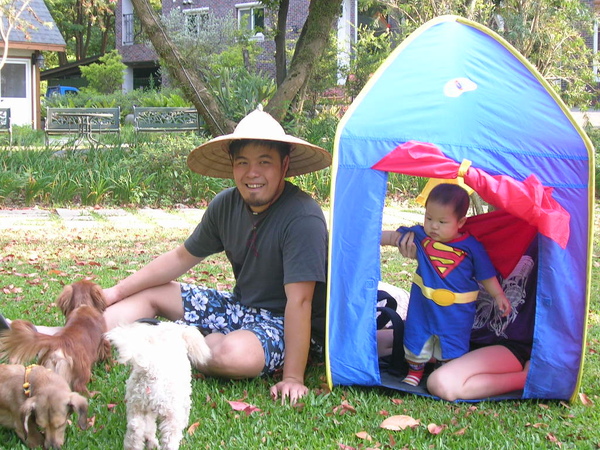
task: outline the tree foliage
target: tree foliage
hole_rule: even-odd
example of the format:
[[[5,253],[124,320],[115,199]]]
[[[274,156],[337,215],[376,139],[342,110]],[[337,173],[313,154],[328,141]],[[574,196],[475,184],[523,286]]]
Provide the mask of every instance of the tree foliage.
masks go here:
[[[118,0],[45,0],[50,11],[67,44],[66,54],[59,54],[59,64],[65,64],[69,61],[80,60],[93,55],[103,54],[108,50],[114,48],[115,20],[115,8]]]
[[[559,88],[562,97],[569,106],[586,107],[591,101],[595,84],[592,69],[593,53],[585,44],[585,36],[590,36],[593,16],[589,5],[579,0],[508,0],[491,2],[483,0],[444,0],[432,2],[427,0],[412,0],[408,2],[401,0],[364,0],[360,2],[362,12],[370,15],[379,14],[387,20],[393,33],[403,39],[421,25],[437,16],[447,14],[455,14],[485,25],[503,37],[534,65],[545,78]]]
[[[87,89],[97,93],[110,94],[121,89],[124,79],[124,71],[126,67],[122,62],[122,57],[115,49],[99,58],[100,63],[91,64],[80,68],[83,77],[87,80],[88,84]]]
[[[189,68],[185,60],[181,55],[181,50],[170,37],[165,26],[146,0],[132,0],[133,7],[140,20],[145,34],[150,40],[155,50],[160,57],[170,74],[197,109],[205,121],[210,132],[214,135],[224,134],[233,130],[235,122],[226,116],[222,108],[207,87],[201,76]],[[281,120],[302,88],[307,83],[316,63],[327,46],[329,39],[329,33],[339,14],[341,0],[311,0],[307,19],[301,33],[286,77],[265,108],[276,120]]]
[[[194,23],[193,27],[188,20],[190,16],[180,9],[175,8],[161,18],[170,38],[178,48],[183,59],[188,67],[200,73],[205,77],[211,72],[222,68],[244,67],[246,60],[253,62],[260,51],[256,43],[250,40],[249,31],[238,29],[238,23],[232,13],[218,18],[213,12],[209,12],[203,16],[201,23]],[[243,58],[245,53],[248,58]]]

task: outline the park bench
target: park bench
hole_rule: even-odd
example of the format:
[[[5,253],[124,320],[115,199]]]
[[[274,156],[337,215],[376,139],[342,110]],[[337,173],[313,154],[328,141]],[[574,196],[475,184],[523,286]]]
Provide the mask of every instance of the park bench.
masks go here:
[[[97,144],[98,140],[92,136],[94,134],[113,133],[120,134],[120,107],[108,108],[54,108],[48,107],[44,128],[46,141],[47,146],[49,142],[50,135],[68,135],[72,134],[77,135],[75,143],[81,142],[86,139],[92,144]]]
[[[133,106],[134,120],[135,142],[137,146],[138,134],[144,132],[194,132],[199,133],[202,122],[196,109],[192,107],[141,107]]]
[[[12,131],[11,112],[10,108],[0,108],[0,133],[8,133],[9,137],[9,145],[12,145]]]

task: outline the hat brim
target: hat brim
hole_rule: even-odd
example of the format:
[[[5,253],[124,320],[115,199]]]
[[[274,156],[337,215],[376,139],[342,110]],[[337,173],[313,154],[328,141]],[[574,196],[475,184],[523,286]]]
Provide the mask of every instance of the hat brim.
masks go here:
[[[243,139],[257,139],[257,137],[249,137],[245,138],[238,135],[229,134],[217,137],[197,147],[188,155],[187,164],[192,171],[206,176],[233,179],[232,164],[229,153],[229,147],[232,141]],[[296,176],[320,170],[331,165],[332,157],[325,149],[293,136],[287,134],[276,139],[260,138],[262,140],[291,143],[290,162],[286,177]]]

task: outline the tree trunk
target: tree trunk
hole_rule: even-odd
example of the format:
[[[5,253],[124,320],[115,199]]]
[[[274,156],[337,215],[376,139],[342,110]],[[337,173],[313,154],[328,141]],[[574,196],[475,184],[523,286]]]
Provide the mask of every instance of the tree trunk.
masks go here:
[[[153,44],[155,50],[162,60],[169,73],[178,83],[186,96],[194,105],[204,120],[209,131],[214,137],[232,132],[235,126],[234,122],[226,118],[218,104],[203,82],[195,72],[186,68],[178,50],[167,34],[158,17],[154,12],[147,0],[132,0],[133,7],[140,20],[144,32]]]
[[[301,33],[286,77],[265,109],[278,121],[282,120],[294,99],[311,74],[316,62],[321,56],[327,45],[331,29],[339,15],[342,0],[311,0],[308,16]],[[178,50],[167,34],[159,19],[150,6],[148,0],[132,0],[132,4],[144,30],[171,76],[178,82],[185,95],[194,104],[206,123],[208,129],[213,136],[229,133],[233,131],[235,123],[227,119],[217,102],[196,73],[186,68]]]
[[[339,16],[342,0],[311,0],[308,16],[296,45],[293,57],[286,77],[265,109],[276,119],[281,121],[285,115],[290,105],[312,72],[316,63],[322,55],[328,43],[331,30]]]
[[[276,81],[277,86],[281,85],[285,79],[287,71],[286,44],[287,22],[287,16],[289,8],[289,0],[281,0],[278,12],[278,16],[275,36],[274,40],[275,44]]]

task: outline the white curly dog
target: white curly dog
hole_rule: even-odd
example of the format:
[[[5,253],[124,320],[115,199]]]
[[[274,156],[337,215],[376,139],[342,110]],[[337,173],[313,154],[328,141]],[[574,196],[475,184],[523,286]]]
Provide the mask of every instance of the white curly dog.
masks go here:
[[[167,322],[161,322],[157,325],[135,323],[119,326],[106,333],[106,338],[118,349],[118,362],[132,366],[132,370],[126,384],[127,422],[127,430],[124,441],[124,449],[133,449],[156,448],[159,444],[156,435],[158,421],[161,449],[178,449],[183,436],[183,430],[188,426],[191,401],[191,363],[195,366],[204,364],[210,357],[210,350],[200,332],[194,327]]]

